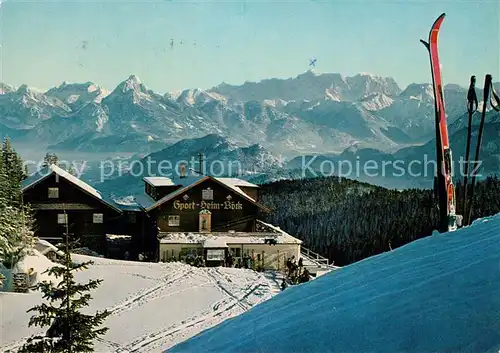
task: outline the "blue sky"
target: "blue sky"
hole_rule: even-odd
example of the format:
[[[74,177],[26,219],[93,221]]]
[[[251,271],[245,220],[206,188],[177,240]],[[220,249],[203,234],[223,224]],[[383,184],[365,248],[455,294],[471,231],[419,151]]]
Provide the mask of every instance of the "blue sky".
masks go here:
[[[317,72],[336,72],[346,75],[367,72],[382,76],[393,76],[402,88],[412,82],[430,82],[429,60],[425,49],[418,39],[426,38],[433,21],[444,11],[447,15],[440,34],[440,50],[444,82],[467,86],[470,74],[476,74],[480,85],[485,73],[491,73],[496,81],[500,81],[500,1],[368,1],[181,1],[89,1],[5,0],[0,8],[1,82],[17,85],[24,84],[44,89],[59,85],[62,81],[77,82],[93,81],[111,90],[131,74],[135,74],[151,89],[162,92],[191,88],[208,88],[223,82],[234,84],[274,77],[283,78],[293,77],[307,70],[309,57],[317,57]],[[170,48],[170,40],[174,38],[174,48]]]

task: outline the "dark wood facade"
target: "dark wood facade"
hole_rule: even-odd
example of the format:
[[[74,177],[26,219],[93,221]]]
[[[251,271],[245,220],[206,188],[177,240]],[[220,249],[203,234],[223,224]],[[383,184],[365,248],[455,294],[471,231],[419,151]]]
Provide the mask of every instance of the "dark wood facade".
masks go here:
[[[140,209],[131,209],[123,206],[122,215],[110,221],[108,225],[106,234],[115,235],[127,235],[131,236],[131,241],[127,241],[121,242],[119,246],[108,242],[106,252],[107,257],[119,259],[128,259],[137,260],[139,254],[145,255],[147,259],[152,259],[155,255],[157,247],[157,233],[149,215]]]
[[[255,231],[255,222],[262,207],[248,197],[257,197],[257,188],[247,188],[250,195],[245,196],[231,188],[211,178],[209,178],[193,186],[186,188],[186,192],[180,192],[174,197],[164,202],[154,209],[150,213],[157,222],[157,226],[161,232],[196,232],[211,231],[224,232],[232,230],[240,232],[250,232]],[[205,228],[201,225],[205,222]]]
[[[101,253],[105,250],[105,234],[109,231],[109,227],[123,215],[120,211],[108,205],[74,183],[54,173],[44,179],[23,190],[23,200],[25,204],[29,204],[34,212],[35,218],[35,236],[42,238],[63,238],[66,231],[66,225],[64,221],[66,213],[68,231],[74,238],[79,239],[81,244]]]
[[[260,212],[268,210],[256,202],[258,195],[258,188],[249,186],[236,187],[211,177],[203,177],[187,185],[172,185],[161,187],[154,187],[146,182],[145,190],[151,206],[137,205],[120,205],[107,198],[103,198],[98,191],[72,176],[61,177],[57,172],[64,174],[59,168],[55,168],[51,175],[37,179],[23,188],[24,203],[30,205],[35,214],[35,235],[48,240],[57,238],[63,239],[66,232],[65,215],[68,223],[68,230],[72,238],[80,240],[80,246],[89,248],[108,257],[137,260],[142,253],[142,259],[154,261],[158,259],[158,232],[256,232],[256,221]],[[131,237],[119,237],[125,235]]]
[[[145,182],[145,193],[153,199],[157,201],[168,194],[169,194],[182,187],[182,185],[157,186],[152,185],[147,182]]]

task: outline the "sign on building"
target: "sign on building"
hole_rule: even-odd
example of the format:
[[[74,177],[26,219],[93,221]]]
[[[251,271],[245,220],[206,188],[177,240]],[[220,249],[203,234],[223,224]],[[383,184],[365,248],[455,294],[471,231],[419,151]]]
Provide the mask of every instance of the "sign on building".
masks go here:
[[[208,249],[207,252],[207,261],[224,261],[225,259],[225,251],[222,249]]]

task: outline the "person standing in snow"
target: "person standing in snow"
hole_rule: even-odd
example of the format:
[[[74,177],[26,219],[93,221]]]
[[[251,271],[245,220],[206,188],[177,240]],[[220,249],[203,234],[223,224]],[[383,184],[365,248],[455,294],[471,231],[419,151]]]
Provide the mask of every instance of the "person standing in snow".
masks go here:
[[[284,277],[281,284],[281,286],[280,286],[282,291],[284,291],[287,287],[288,286],[286,282],[286,280]]]
[[[310,279],[310,274],[308,270],[307,271],[307,267],[303,272],[300,279],[300,283],[304,283],[309,281]]]

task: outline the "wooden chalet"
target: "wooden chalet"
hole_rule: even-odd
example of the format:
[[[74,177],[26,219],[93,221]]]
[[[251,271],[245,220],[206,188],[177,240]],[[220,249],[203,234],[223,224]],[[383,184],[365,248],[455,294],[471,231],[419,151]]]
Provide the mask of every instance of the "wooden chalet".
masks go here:
[[[136,200],[149,215],[154,219],[160,232],[197,232],[226,231],[230,230],[247,232],[255,230],[259,212],[270,212],[267,208],[258,203],[258,186],[240,179],[232,178],[219,178],[202,175],[198,176],[181,176],[174,180],[166,177],[145,177],[145,195],[138,196]]]
[[[131,238],[135,233],[135,243],[140,243],[140,237],[143,225],[141,221],[143,212],[139,209],[124,210],[110,198],[105,197],[96,189],[56,165],[51,165],[25,179],[22,186],[23,202],[30,205],[35,217],[35,235],[40,238],[55,243],[63,241],[67,227],[72,240],[78,240],[81,247],[86,247],[103,255],[107,254],[106,234],[127,233]],[[130,248],[135,248],[131,243]]]
[[[272,226],[266,224],[258,220],[260,214],[270,212],[268,208],[259,203],[259,186],[237,178],[222,178],[203,175],[185,175],[181,175],[174,179],[163,177],[145,177],[145,194],[136,196],[136,201],[149,216],[158,232],[159,245],[157,258],[161,261],[180,260],[189,252],[194,252],[215,265],[219,264],[231,253],[237,261],[246,255],[258,261],[263,267],[274,268],[279,267],[280,250],[282,267],[287,256],[299,256],[301,241]],[[265,260],[267,252],[267,264]]]
[[[160,177],[144,177],[144,194],[135,196],[135,204],[119,204],[78,178],[55,165],[50,166],[24,180],[22,189],[24,202],[30,205],[35,213],[35,236],[53,243],[63,241],[67,226],[71,238],[80,241],[80,246],[112,258],[152,261],[184,260],[187,253],[195,253],[209,264],[218,265],[231,254],[235,261],[251,257],[265,268],[278,268],[284,265],[287,257],[300,257],[300,241],[278,228],[260,221],[259,215],[271,211],[259,203],[259,186],[237,178],[222,178],[203,175],[179,175],[174,178]]]

